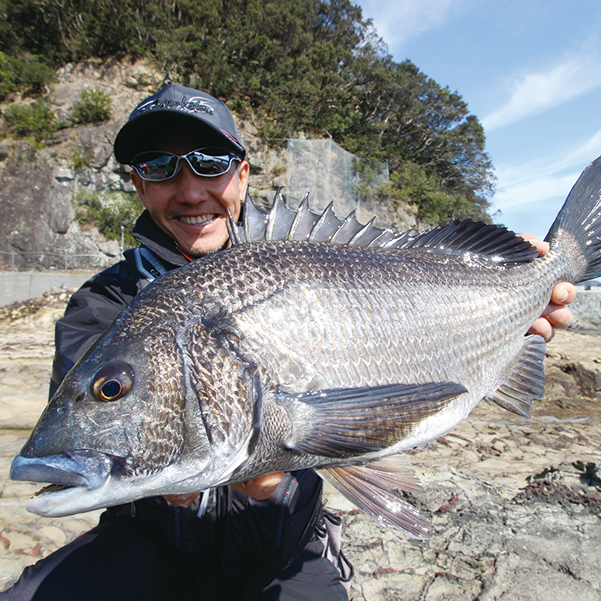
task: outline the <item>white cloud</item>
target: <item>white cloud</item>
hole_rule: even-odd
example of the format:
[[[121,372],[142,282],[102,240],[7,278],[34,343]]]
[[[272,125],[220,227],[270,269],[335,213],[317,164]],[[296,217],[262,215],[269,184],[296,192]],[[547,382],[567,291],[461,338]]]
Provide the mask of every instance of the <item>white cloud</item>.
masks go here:
[[[540,177],[526,181],[504,186],[495,195],[494,202],[495,206],[503,212],[509,208],[517,206],[523,207],[530,204],[534,204],[552,198],[565,197],[581,173],[577,170],[563,175],[549,175]]]
[[[524,164],[514,165],[500,164],[496,171],[498,180],[495,198],[495,204],[506,197],[507,190],[529,190],[534,191],[537,187],[541,190],[547,190],[551,187],[547,184],[569,175],[573,177],[573,184],[580,172],[601,153],[601,128],[589,138],[579,143],[559,156],[544,156]],[[528,196],[520,195],[522,203]],[[534,193],[535,197],[539,198],[542,193]]]
[[[587,46],[577,54],[566,57],[559,63],[547,70],[522,75],[511,84],[510,100],[498,109],[482,119],[483,126],[488,131],[505,126],[564,103],[574,98],[582,95],[601,86],[601,54],[598,50]]]
[[[572,187],[580,174],[580,170],[576,170],[562,174],[543,175],[529,180],[504,186],[495,194],[494,207],[500,210],[500,215],[495,216],[495,222],[501,223],[514,232],[529,232],[543,239]]]
[[[378,33],[390,48],[395,48],[395,54],[398,54],[398,48],[411,39],[415,38],[426,31],[439,28],[444,25],[452,14],[463,11],[467,4],[471,4],[471,0],[360,0],[356,3],[362,7],[364,18],[372,18]]]
[[[497,170],[498,184],[493,200],[494,208],[501,210],[501,215],[495,219],[513,230],[521,232],[528,231],[543,238],[572,187],[586,166],[601,154],[601,128],[589,138],[579,143],[559,156],[547,156],[519,165],[499,165]]]

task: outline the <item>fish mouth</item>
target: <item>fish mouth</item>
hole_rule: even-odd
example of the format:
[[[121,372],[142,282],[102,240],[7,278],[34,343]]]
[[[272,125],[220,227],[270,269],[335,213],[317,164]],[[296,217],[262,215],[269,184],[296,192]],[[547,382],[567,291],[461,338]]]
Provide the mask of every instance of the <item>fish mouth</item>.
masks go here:
[[[28,457],[21,455],[16,456],[12,463],[10,470],[10,479],[15,480],[47,483],[52,485],[41,490],[38,494],[48,494],[74,487],[90,490],[96,489],[103,485],[110,476],[116,463],[113,458],[101,452],[89,450],[78,450],[67,453],[42,457]]]

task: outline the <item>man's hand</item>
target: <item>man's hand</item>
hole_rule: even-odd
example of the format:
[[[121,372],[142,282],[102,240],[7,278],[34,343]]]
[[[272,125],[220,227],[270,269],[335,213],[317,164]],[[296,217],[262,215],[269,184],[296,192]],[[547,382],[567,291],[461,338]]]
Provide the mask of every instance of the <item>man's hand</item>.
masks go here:
[[[191,504],[201,493],[187,493],[189,494],[169,495],[162,495],[170,504],[177,506],[187,506]]]
[[[541,317],[536,320],[530,329],[528,333],[541,335],[548,343],[554,335],[554,328],[567,328],[570,324],[572,320],[572,313],[566,306],[574,300],[576,293],[575,288],[571,283],[565,282],[559,282],[553,289],[551,300]],[[531,234],[521,234],[521,237],[527,240],[539,250],[540,255],[544,255],[549,249],[549,243],[541,241]]]
[[[248,496],[258,500],[264,500],[270,497],[284,477],[284,472],[274,472],[243,482],[230,485],[236,490]],[[178,495],[164,495],[164,497],[170,504],[178,506],[186,506],[191,504],[199,495],[199,493],[189,493]]]
[[[234,489],[255,499],[260,500],[264,500],[270,497],[284,477],[284,472],[274,472],[243,482],[231,485]]]

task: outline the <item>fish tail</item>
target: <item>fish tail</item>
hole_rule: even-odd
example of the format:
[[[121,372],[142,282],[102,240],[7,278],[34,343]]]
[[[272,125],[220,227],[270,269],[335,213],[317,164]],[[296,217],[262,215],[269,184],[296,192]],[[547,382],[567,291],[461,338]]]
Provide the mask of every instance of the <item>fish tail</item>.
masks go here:
[[[576,283],[592,279],[601,276],[601,156],[586,168],[573,187],[545,239],[550,245],[551,251],[567,255],[569,267],[564,275],[564,279]]]

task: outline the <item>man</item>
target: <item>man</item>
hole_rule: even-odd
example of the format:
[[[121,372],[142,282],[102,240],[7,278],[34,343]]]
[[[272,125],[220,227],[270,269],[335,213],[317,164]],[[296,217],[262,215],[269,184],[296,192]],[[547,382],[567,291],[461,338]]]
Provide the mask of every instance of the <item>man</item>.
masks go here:
[[[321,481],[311,470],[289,474],[277,473],[199,495],[178,495],[144,500],[107,510],[96,528],[24,572],[19,582],[4,595],[7,599],[118,600],[176,599],[229,600],[277,599],[314,601],[347,598],[342,581],[350,578],[350,568],[343,557],[333,557],[336,566],[324,556],[323,532],[332,529],[332,518],[321,513]],[[242,142],[231,114],[222,102],[200,91],[171,85],[139,104],[115,139],[115,154],[120,163],[132,165],[131,178],[146,210],[136,224],[134,235],[141,247],[127,252],[125,260],[91,279],[72,298],[56,329],[56,350],[51,395],[70,368],[142,288],[164,272],[184,265],[190,260],[219,250],[230,244],[226,226],[227,210],[238,220],[247,191],[249,171]],[[548,315],[537,323],[537,330],[550,337],[553,325],[568,325],[570,312],[559,306],[548,309]],[[573,295],[573,286],[557,286],[555,300],[566,303]]]

